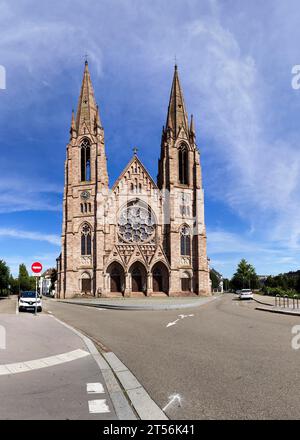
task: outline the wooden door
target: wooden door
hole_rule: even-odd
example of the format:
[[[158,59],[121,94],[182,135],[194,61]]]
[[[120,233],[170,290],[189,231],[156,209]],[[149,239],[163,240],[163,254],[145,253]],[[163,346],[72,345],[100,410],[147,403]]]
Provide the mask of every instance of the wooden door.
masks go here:
[[[112,275],[111,278],[111,292],[121,292],[121,280],[120,275]]]
[[[86,292],[90,293],[91,291],[91,279],[82,279],[82,292]]]

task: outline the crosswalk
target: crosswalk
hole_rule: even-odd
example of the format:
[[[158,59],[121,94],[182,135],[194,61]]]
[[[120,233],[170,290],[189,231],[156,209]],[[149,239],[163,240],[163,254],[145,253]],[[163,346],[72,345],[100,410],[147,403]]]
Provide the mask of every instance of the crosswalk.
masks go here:
[[[106,399],[94,399],[88,401],[88,406],[90,415],[91,414],[96,414],[109,413],[110,409]],[[87,394],[90,395],[101,394],[105,394],[105,391],[103,385],[99,382],[97,383],[87,383]]]

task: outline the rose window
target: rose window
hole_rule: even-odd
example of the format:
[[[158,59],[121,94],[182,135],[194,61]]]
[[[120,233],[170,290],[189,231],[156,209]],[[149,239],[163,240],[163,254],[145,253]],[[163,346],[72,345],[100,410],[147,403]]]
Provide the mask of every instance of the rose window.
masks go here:
[[[149,207],[145,207],[137,204],[133,204],[126,207],[121,213],[119,220],[119,234],[124,241],[129,242],[143,242],[148,241],[154,236],[155,228],[155,221],[153,216]]]

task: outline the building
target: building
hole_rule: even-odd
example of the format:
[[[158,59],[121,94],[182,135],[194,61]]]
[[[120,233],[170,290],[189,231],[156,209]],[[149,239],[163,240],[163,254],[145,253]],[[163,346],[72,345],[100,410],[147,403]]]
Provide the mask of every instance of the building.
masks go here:
[[[50,295],[50,289],[52,284],[52,280],[51,280],[53,272],[56,269],[49,268],[51,269],[47,269],[42,275],[39,280],[39,290],[42,295]]]
[[[199,152],[197,148],[193,116],[189,123],[176,65],[175,67],[166,122],[162,132],[161,149],[158,165],[157,183],[148,173],[135,149],[132,158],[111,188],[109,184],[103,128],[95,98],[88,66],[86,61],[76,116],[73,111],[65,164],[65,183],[63,205],[62,251],[57,261],[58,276],[57,297],[64,298],[85,294],[101,297],[164,294],[172,296],[181,295],[211,295],[206,244],[206,235],[204,219],[204,202]]]

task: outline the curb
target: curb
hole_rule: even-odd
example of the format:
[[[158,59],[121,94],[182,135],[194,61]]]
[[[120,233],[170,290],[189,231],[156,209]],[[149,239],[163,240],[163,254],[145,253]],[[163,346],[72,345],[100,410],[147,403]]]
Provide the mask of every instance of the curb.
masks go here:
[[[261,311],[265,311],[267,312],[280,314],[292,316],[299,316],[300,318],[300,310],[299,312],[291,310],[286,310],[275,308],[257,307],[254,309]],[[273,307],[272,305],[271,307]]]
[[[51,316],[57,321],[80,337],[84,342],[100,369],[106,384],[109,394],[114,406],[117,416],[119,420],[136,420],[139,418],[142,420],[168,420],[168,418],[158,405],[154,402],[146,391],[136,378],[113,352],[102,353],[98,351],[92,340],[79,331],[52,315]],[[118,382],[116,376],[123,387],[123,391]],[[126,392],[127,398],[125,397]]]
[[[92,307],[97,308],[115,310],[125,310],[148,311],[171,310],[177,310],[189,308],[193,308],[200,307],[209,303],[219,298],[219,296],[215,296],[213,297],[209,297],[203,301],[199,302],[195,302],[184,304],[164,304],[160,305],[156,304],[156,305],[152,304],[146,305],[119,305],[115,304],[95,303],[82,302],[69,300],[58,300],[58,302],[75,305]]]

